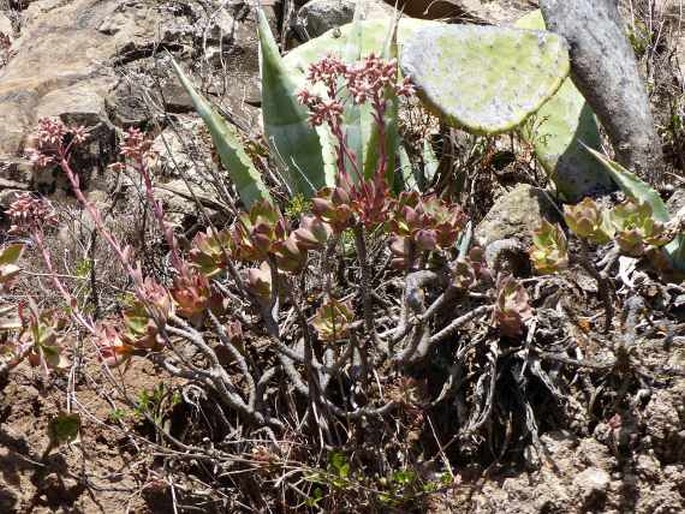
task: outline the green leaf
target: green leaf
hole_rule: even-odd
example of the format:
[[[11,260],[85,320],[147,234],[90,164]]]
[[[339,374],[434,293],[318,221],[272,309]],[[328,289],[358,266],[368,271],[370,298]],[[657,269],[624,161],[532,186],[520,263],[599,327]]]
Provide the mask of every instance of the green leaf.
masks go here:
[[[4,265],[13,264],[17,262],[22,254],[24,249],[24,245],[20,244],[13,244],[3,248],[0,252],[0,266]]]
[[[172,65],[181,83],[189,95],[196,110],[207,126],[222,163],[228,172],[245,206],[249,208],[253,203],[263,200],[271,202],[272,200],[266,186],[262,180],[260,174],[248,156],[240,140],[237,129],[228,123],[215,111],[207,100],[195,90],[191,82],[172,57]]]
[[[607,158],[601,153],[593,149],[586,146],[586,150],[598,160],[604,167],[614,181],[626,195],[634,199],[640,203],[645,203],[649,204],[656,219],[664,223],[669,221],[670,217],[667,207],[658,192],[634,174],[616,162]]]
[[[388,184],[393,185],[396,159],[400,140],[398,124],[399,108],[399,99],[393,90],[388,90],[386,97],[387,106],[385,115],[384,136],[384,144],[386,156],[386,177]],[[367,179],[373,176],[378,167],[380,159],[380,142],[381,134],[378,126],[373,122],[370,137],[365,141],[364,156],[364,174]],[[385,60],[398,59],[397,35],[398,29],[398,19],[393,19],[389,27],[388,35],[381,54]],[[400,74],[398,65],[398,79]]]
[[[426,189],[433,180],[438,169],[439,164],[439,160],[434,150],[432,143],[428,137],[423,142],[422,154],[423,160],[423,176],[424,182],[422,185],[422,189]]]
[[[398,171],[400,172],[395,174],[395,182],[397,183],[397,187],[401,187],[403,190],[412,191],[419,191],[419,181],[418,172],[415,171],[405,146],[404,145],[400,145],[397,152],[399,164]]]
[[[634,174],[619,164],[607,158],[602,154],[590,148],[585,148],[601,163],[614,181],[625,194],[639,203],[648,203],[656,220],[664,223],[669,222],[670,216],[666,205],[657,191]],[[685,270],[685,235],[679,235],[664,248],[673,266],[679,270]]]
[[[288,184],[294,194],[299,193],[310,199],[320,188],[333,184],[333,177],[327,177],[322,143],[320,137],[326,137],[323,130],[318,132],[308,123],[308,112],[297,100],[298,87],[292,72],[284,64],[264,13],[260,8],[259,12],[260,64],[262,95],[262,113],[266,138],[269,144],[288,170]]]
[[[331,466],[335,471],[339,477],[344,479],[349,477],[350,470],[350,466],[349,462],[347,458],[343,453],[337,451],[333,451],[330,456],[330,462]]]
[[[80,415],[74,413],[61,413],[49,421],[48,428],[48,435],[52,446],[58,446],[73,441],[78,437],[81,425]]]

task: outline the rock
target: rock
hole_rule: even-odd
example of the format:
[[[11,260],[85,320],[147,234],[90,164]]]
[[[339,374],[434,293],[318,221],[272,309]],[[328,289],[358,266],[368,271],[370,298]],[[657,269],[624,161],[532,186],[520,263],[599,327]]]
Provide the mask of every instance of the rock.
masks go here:
[[[0,33],[1,33],[9,37],[11,42],[14,38],[14,28],[12,22],[8,16],[4,13],[0,13]]]
[[[145,24],[140,17],[131,17],[132,22],[115,35],[103,34],[96,29],[119,9],[118,1],[74,0],[60,3],[33,2],[25,12],[25,21],[21,35],[13,44],[15,55],[5,67],[0,82],[0,162],[11,162],[31,145],[31,134],[37,120],[43,117],[60,117],[65,123],[85,125],[90,131],[89,144],[79,150],[75,156],[75,165],[84,178],[96,171],[102,172],[112,158],[114,147],[114,129],[109,121],[105,107],[104,96],[117,78],[106,64],[126,42],[142,37],[143,33],[154,35],[154,15],[150,15]]]
[[[531,232],[545,220],[552,222],[558,221],[559,214],[549,194],[545,190],[525,184],[521,184],[500,197],[492,208],[475,229],[475,239],[478,244],[485,247],[496,241],[512,238],[520,239],[527,247],[532,241]]]
[[[611,476],[607,471],[595,467],[591,467],[579,473],[574,480],[574,484],[579,490],[587,505],[588,500],[595,498],[598,499],[605,496],[611,480]]]
[[[509,24],[516,20],[532,9],[531,3],[524,0],[501,0],[497,1],[487,0],[400,0],[399,6],[408,16],[420,18],[433,19],[451,18],[463,22],[503,25]],[[388,4],[395,5],[395,0],[385,0]]]
[[[0,172],[11,168],[31,145],[31,133],[40,117],[58,117],[67,123],[84,124],[89,130],[89,142],[74,157],[85,186],[97,187],[106,179],[104,169],[116,156],[116,127],[154,125],[166,112],[185,113],[193,110],[190,101],[171,71],[164,49],[177,53],[177,61],[192,61],[193,67],[183,64],[190,72],[199,70],[203,75],[201,83],[205,92],[213,93],[224,109],[246,126],[252,126],[257,111],[244,101],[258,91],[258,62],[254,11],[240,5],[212,0],[208,2],[163,0],[157,2],[105,0],[36,0],[21,13],[24,24],[20,35],[12,45],[14,56],[2,70],[0,78]],[[45,193],[61,187],[49,171],[24,182],[38,184]],[[221,58],[210,62],[210,54]]]
[[[331,29],[349,23],[353,20],[357,0],[311,0],[299,10],[296,22],[296,30],[304,35],[305,40],[317,37]],[[366,18],[386,17],[391,18],[394,14],[394,9],[378,0],[369,0],[367,9]]]
[[[673,193],[667,202],[668,211],[671,216],[675,216],[678,212],[685,208],[685,189],[677,188]]]
[[[354,0],[312,0],[303,6],[298,13],[297,20],[298,27],[302,29],[307,38],[313,38],[318,36],[333,28],[343,25],[352,21],[356,3]]]

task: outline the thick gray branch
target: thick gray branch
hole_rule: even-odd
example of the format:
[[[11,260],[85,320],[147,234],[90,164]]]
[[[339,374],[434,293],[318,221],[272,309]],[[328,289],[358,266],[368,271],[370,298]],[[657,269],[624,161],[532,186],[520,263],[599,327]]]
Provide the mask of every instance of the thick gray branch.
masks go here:
[[[569,43],[572,66],[572,78],[605,127],[616,152],[617,160],[623,165],[654,184],[659,184],[662,176],[662,152],[650,110],[646,90],[639,75],[635,55],[625,36],[623,26],[615,0],[541,0],[540,5],[548,29],[565,37]]]

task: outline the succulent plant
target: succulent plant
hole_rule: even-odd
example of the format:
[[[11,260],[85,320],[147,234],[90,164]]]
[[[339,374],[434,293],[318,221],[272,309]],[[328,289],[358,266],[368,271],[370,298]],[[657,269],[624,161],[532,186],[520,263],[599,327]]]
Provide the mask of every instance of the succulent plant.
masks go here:
[[[665,224],[671,219],[667,207],[658,192],[630,171],[596,151],[589,149],[587,150],[601,163],[614,181],[625,194],[639,203],[649,204],[655,220]],[[664,250],[668,259],[671,268],[677,271],[682,275],[685,271],[685,234],[678,234],[671,242],[664,246]]]
[[[571,231],[578,236],[589,240],[597,244],[606,244],[613,238],[614,230],[609,220],[607,212],[600,208],[593,199],[586,197],[582,201],[575,205],[564,205],[564,218]]]
[[[533,233],[533,246],[530,251],[531,260],[536,271],[541,274],[552,274],[568,267],[568,248],[566,236],[558,225],[552,224],[545,220],[542,223]]]
[[[315,249],[320,248],[327,243],[333,234],[333,229],[328,223],[315,216],[307,215],[302,217],[299,228],[293,232],[297,240],[299,246],[306,249]]]
[[[493,317],[494,322],[499,329],[501,334],[506,337],[518,337],[523,333],[526,322],[531,319],[533,315],[533,311],[529,301],[529,297],[523,285],[511,276],[506,276],[497,281],[497,295]]]
[[[232,231],[234,253],[235,257],[247,261],[265,261],[272,250],[275,243],[284,241],[287,236],[287,227],[286,222],[278,208],[267,202],[263,201],[253,205],[249,212],[241,213]]]
[[[28,305],[21,306],[19,310],[19,316],[22,321],[23,327],[16,344],[20,347],[25,346],[30,347],[27,357],[30,364],[35,367],[42,366],[46,374],[49,369],[54,369],[62,367],[67,363],[62,353],[62,342],[66,321],[65,317],[54,311],[47,310],[40,312],[31,301]]]
[[[205,275],[210,278],[222,272],[226,267],[232,248],[233,241],[230,231],[226,230],[216,231],[210,227],[205,233],[201,232],[196,235],[193,240],[189,255],[191,262]]]
[[[257,299],[263,303],[269,302],[272,294],[272,274],[269,265],[264,261],[259,268],[251,268],[247,270],[244,275],[245,284],[249,292],[254,295]]]
[[[307,258],[307,250],[300,244],[299,240],[293,232],[285,240],[276,242],[273,247],[273,253],[275,257],[278,268],[283,271],[297,273],[303,269]]]
[[[122,313],[124,329],[122,336],[126,343],[137,349],[156,349],[160,347],[158,322],[164,324],[172,311],[172,299],[166,289],[151,278],[146,278],[142,288],[146,303],[136,298],[129,299]]]
[[[417,246],[421,250],[432,250],[437,247],[447,249],[453,246],[464,226],[466,218],[460,207],[455,204],[449,204],[432,195],[421,197],[415,192],[401,194],[393,210],[393,215],[387,225],[390,232],[402,236],[408,236]]]
[[[498,27],[467,25],[444,25],[418,31],[405,46],[401,55],[401,66],[404,73],[410,76],[424,101],[448,123],[475,133],[494,134],[510,130],[520,124],[554,94],[568,74],[570,68],[566,43],[562,38],[550,32]]]
[[[184,270],[184,273],[175,278],[173,286],[170,292],[179,313],[183,316],[191,320],[196,319],[204,313],[209,305],[211,298],[211,291],[209,282],[207,276],[189,267]]]
[[[351,305],[347,302],[342,302],[335,299],[330,299],[319,308],[311,323],[321,340],[331,342],[338,341],[347,337],[349,330],[349,324],[354,320],[354,314]]]
[[[312,201],[312,212],[324,222],[330,226],[336,233],[340,233],[350,226],[353,220],[352,216],[353,212],[349,193],[343,187],[323,188]]]
[[[621,251],[627,255],[635,257],[642,257],[648,245],[660,247],[670,242],[674,235],[666,232],[664,224],[654,218],[651,207],[645,203],[638,203],[633,200],[629,199],[611,209],[610,218],[616,232],[614,237]]]

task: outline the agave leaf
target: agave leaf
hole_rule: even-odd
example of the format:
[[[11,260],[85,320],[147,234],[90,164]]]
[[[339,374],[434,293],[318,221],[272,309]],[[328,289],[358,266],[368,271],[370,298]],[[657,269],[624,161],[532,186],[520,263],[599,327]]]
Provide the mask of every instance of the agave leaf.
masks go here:
[[[373,119],[371,106],[348,104],[345,110],[343,125],[346,143],[355,157],[355,162],[349,165],[347,171],[355,181],[361,174],[367,179],[372,178],[379,164],[380,154],[380,131]],[[397,57],[397,20],[388,18],[388,27],[385,42],[370,50],[365,51],[365,41],[370,38],[366,35],[367,30],[375,31],[376,27],[369,29],[364,19],[367,2],[361,1],[356,4],[354,19],[347,37],[343,57],[343,61],[349,64],[357,63],[369,54],[374,53],[388,60]],[[387,97],[388,104],[386,109],[384,143],[386,151],[386,177],[389,184],[394,185],[395,156],[399,137],[397,128],[398,100],[394,94],[389,93]]]
[[[656,220],[665,223],[669,221],[670,217],[667,207],[658,192],[634,174],[619,164],[607,158],[602,154],[590,148],[586,149],[601,163],[614,181],[626,195],[641,203],[648,203]],[[679,235],[674,240],[664,247],[665,251],[674,267],[680,270],[685,270],[685,235]]]
[[[355,183],[362,175],[366,177],[365,168],[365,153],[370,139],[373,123],[370,105],[356,105],[350,102],[345,107],[343,118],[343,131],[346,144],[355,158],[353,162],[346,161],[347,172]],[[363,22],[363,17],[366,1],[358,1],[355,7],[354,18],[347,38],[342,57],[343,62],[349,65],[356,63],[363,58],[363,38],[365,29]]]
[[[260,63],[262,94],[262,112],[265,134],[270,145],[274,148],[276,155],[280,156],[288,171],[288,184],[294,193],[302,194],[307,198],[312,197],[316,191],[333,183],[325,174],[325,165],[319,133],[308,123],[308,112],[296,99],[298,86],[290,71],[284,64],[264,13],[260,8],[259,13]]]
[[[439,161],[430,139],[426,138],[423,143],[423,147],[422,151],[424,168],[423,173],[425,183],[421,186],[425,189],[433,180],[438,169]]]
[[[419,191],[419,187],[420,177],[417,177],[418,173],[415,171],[406,149],[403,144],[398,148],[399,172],[395,174],[396,181],[399,181],[401,186],[408,191]]]
[[[172,65],[181,83],[189,95],[196,110],[207,126],[222,163],[228,172],[245,206],[249,208],[253,203],[264,200],[271,202],[271,198],[267,188],[261,178],[260,174],[251,161],[239,139],[237,129],[228,123],[216,112],[205,98],[195,90],[190,80],[172,57]]]
[[[645,203],[649,204],[657,220],[666,223],[670,218],[667,207],[658,192],[631,172],[616,162],[607,158],[601,153],[593,149],[586,146],[587,151],[597,159],[604,167],[613,180],[621,189],[625,194],[641,203]]]

